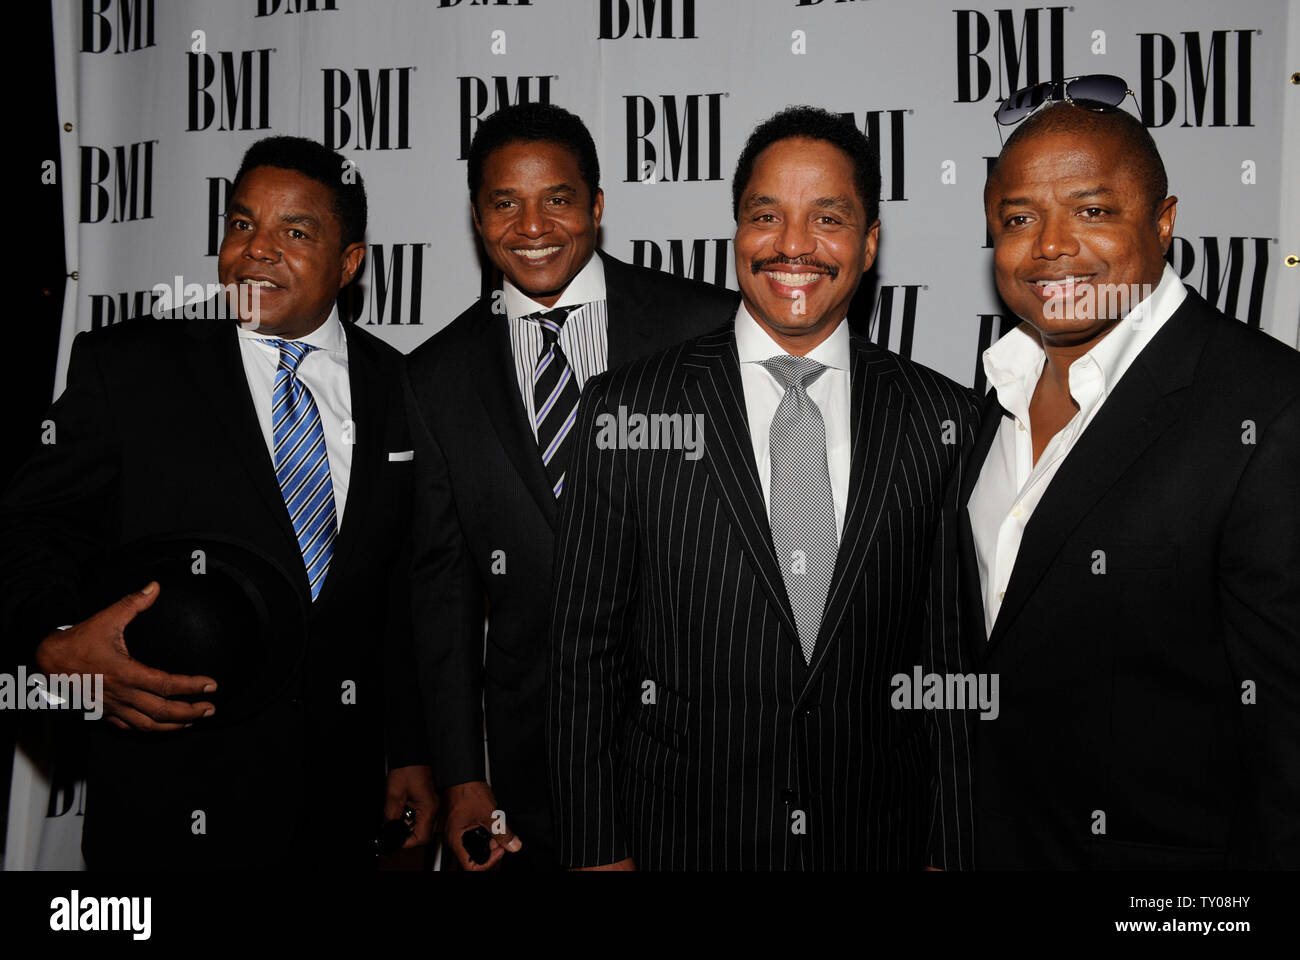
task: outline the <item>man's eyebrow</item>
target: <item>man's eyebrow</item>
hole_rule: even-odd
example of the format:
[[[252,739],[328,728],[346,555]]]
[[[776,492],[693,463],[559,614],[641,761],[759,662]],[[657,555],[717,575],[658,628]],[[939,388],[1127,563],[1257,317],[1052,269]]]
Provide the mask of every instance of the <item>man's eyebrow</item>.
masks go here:
[[[844,196],[835,196],[833,197],[821,197],[814,201],[814,206],[820,209],[830,209],[835,210],[845,215],[850,215],[853,211],[853,207],[848,197]]]
[[[746,199],[743,206],[747,209],[751,209],[764,206],[775,206],[780,204],[775,198],[768,195],[756,194]]]
[[[237,202],[231,202],[229,209],[229,213],[236,213],[245,216],[252,217],[252,211],[241,203]]]
[[[1009,207],[1028,206],[1032,205],[1031,199],[1027,197],[1003,197],[998,204],[998,209],[1001,210]]]
[[[280,221],[287,224],[298,224],[307,225],[315,228],[319,228],[320,222],[317,218],[310,214],[304,213],[295,213],[282,215]]]
[[[1117,195],[1115,189],[1102,185],[1079,188],[1065,195],[1066,199],[1077,201],[1103,197],[1112,197]],[[998,204],[998,210],[1002,211],[1009,207],[1034,206],[1034,201],[1028,197],[1003,197]]]
[[[567,183],[560,183],[545,187],[541,192],[546,193],[577,193],[577,189],[573,186]],[[519,191],[514,188],[506,187],[508,188],[497,188],[489,191],[489,197],[505,197],[518,195]]]
[[[1072,192],[1067,195],[1068,199],[1080,200],[1098,196],[1105,196],[1114,195],[1115,191],[1112,188],[1101,185],[1083,188]]]

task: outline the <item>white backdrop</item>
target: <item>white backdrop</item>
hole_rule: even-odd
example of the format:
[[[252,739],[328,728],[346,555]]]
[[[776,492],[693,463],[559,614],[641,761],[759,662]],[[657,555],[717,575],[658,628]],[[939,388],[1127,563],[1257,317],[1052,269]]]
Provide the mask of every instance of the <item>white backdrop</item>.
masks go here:
[[[601,245],[617,257],[734,286],[729,180],[743,140],[758,121],[790,103],[810,103],[848,114],[880,144],[884,176],[878,281],[855,304],[855,320],[886,345],[981,389],[978,355],[1005,327],[991,275],[981,201],[985,167],[1001,146],[992,110],[1011,89],[1038,80],[1096,72],[1122,75],[1136,94],[1124,107],[1142,114],[1163,153],[1180,206],[1172,262],[1188,283],[1229,313],[1294,345],[1300,325],[1300,270],[1284,263],[1299,252],[1300,87],[1288,81],[1300,57],[1300,11],[1288,0],[1076,0],[1073,5],[1035,7],[922,0],[152,0],[53,0],[69,281],[65,304],[59,386],[73,334],[145,311],[155,284],[214,282],[225,190],[247,145],[274,132],[324,139],[358,165],[368,183],[370,256],[355,304],[356,321],[408,352],[479,296],[483,283],[468,213],[463,148],[477,121],[506,101],[549,99],[583,116],[600,150],[606,205]],[[16,765],[6,865],[13,869],[76,864],[81,802],[48,803],[49,786],[20,752]]]

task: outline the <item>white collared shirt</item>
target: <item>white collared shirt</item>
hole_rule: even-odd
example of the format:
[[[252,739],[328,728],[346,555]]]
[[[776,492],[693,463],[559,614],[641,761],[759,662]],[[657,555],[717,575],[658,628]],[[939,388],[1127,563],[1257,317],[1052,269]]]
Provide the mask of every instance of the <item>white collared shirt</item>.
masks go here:
[[[298,369],[298,377],[311,393],[320,414],[335,501],[337,523],[341,527],[350,476],[355,428],[350,422],[351,404],[347,341],[338,312],[334,307],[325,323],[298,341],[317,347],[303,359]],[[268,341],[276,339],[265,334],[241,328],[237,329],[244,370],[259,422],[274,464],[274,438],[271,412],[275,374],[279,366],[280,350]]]
[[[510,338],[520,393],[534,436],[537,432],[533,386],[533,372],[544,344],[541,328],[535,320],[524,319],[530,315],[560,308],[571,308],[559,337],[559,344],[573,372],[580,391],[587,379],[604,371],[608,363],[606,289],[604,269],[600,256],[593,252],[587,263],[573,278],[552,307],[546,307],[531,299],[507,279],[503,281],[503,298],[509,324]]]
[[[996,391],[998,402],[1012,417],[1003,417],[972,492],[968,506],[976,550],[986,621],[986,636],[990,636],[1014,567],[1025,527],[1061,465],[1132,363],[1184,300],[1187,292],[1173,269],[1167,265],[1152,295],[1139,303],[1089,351],[1072,363],[1068,372],[1071,397],[1080,409],[1052,439],[1034,464],[1029,406],[1045,364],[1046,354],[1039,341],[1020,324],[983,353],[983,365],[989,385]]]
[[[829,368],[807,387],[807,393],[817,406],[823,418],[827,444],[827,461],[838,533],[842,540],[847,503],[848,482],[851,457],[850,386],[851,352],[848,322],[842,319],[832,334],[806,355]],[[771,511],[770,490],[771,478],[770,441],[771,424],[785,391],[785,385],[761,364],[764,360],[786,353],[752,317],[742,302],[736,314],[735,332],[745,404],[753,450],[765,504]]]

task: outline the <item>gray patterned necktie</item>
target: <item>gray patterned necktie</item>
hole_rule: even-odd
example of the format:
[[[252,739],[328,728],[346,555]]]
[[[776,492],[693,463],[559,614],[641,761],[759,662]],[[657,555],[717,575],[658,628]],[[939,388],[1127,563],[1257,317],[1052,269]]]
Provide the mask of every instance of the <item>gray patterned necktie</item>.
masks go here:
[[[820,410],[805,389],[828,368],[808,357],[780,355],[761,362],[786,388],[770,427],[770,521],[774,546],[800,636],[801,647],[806,662],[811,662],[838,552],[838,534],[828,466],[825,427]]]

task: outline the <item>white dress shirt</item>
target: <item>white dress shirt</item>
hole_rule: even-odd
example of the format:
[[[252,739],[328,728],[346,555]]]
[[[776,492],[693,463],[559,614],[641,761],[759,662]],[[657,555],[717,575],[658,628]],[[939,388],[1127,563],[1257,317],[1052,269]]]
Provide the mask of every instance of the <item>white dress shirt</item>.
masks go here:
[[[587,379],[604,371],[608,365],[606,288],[603,261],[594,252],[587,263],[573,278],[552,307],[546,307],[528,297],[507,279],[503,280],[503,298],[510,329],[510,338],[520,392],[529,423],[536,438],[533,372],[544,344],[541,327],[535,320],[524,319],[530,315],[560,308],[571,308],[559,336],[559,344],[570,366],[580,391]]]
[[[317,347],[303,359],[298,369],[298,377],[314,398],[321,420],[335,501],[336,521],[341,528],[350,475],[355,428],[350,422],[351,400],[346,336],[336,308],[331,311],[325,323],[298,341]],[[274,438],[271,412],[275,375],[279,365],[280,351],[266,334],[245,329],[238,327],[239,345],[246,377],[263,434],[274,464]]]
[[[1036,337],[1023,324],[1013,329],[983,353],[983,368],[1002,408],[1012,415],[1002,420],[972,491],[968,506],[977,557],[986,621],[986,637],[990,636],[1014,567],[1025,527],[1058,470],[1131,364],[1183,301],[1187,292],[1173,269],[1166,264],[1161,280],[1151,296],[1140,302],[1089,351],[1071,364],[1068,374],[1071,397],[1080,409],[1052,439],[1034,464],[1029,406],[1045,364],[1046,354]]]
[[[827,442],[827,461],[838,535],[842,541],[846,509],[851,452],[850,383],[851,352],[848,323],[842,320],[832,334],[806,355],[828,368],[805,390],[822,414]],[[770,436],[771,424],[785,391],[784,383],[760,364],[765,360],[787,353],[751,316],[742,301],[735,318],[735,331],[744,397],[751,439],[765,504],[771,511],[770,490],[771,479]]]

